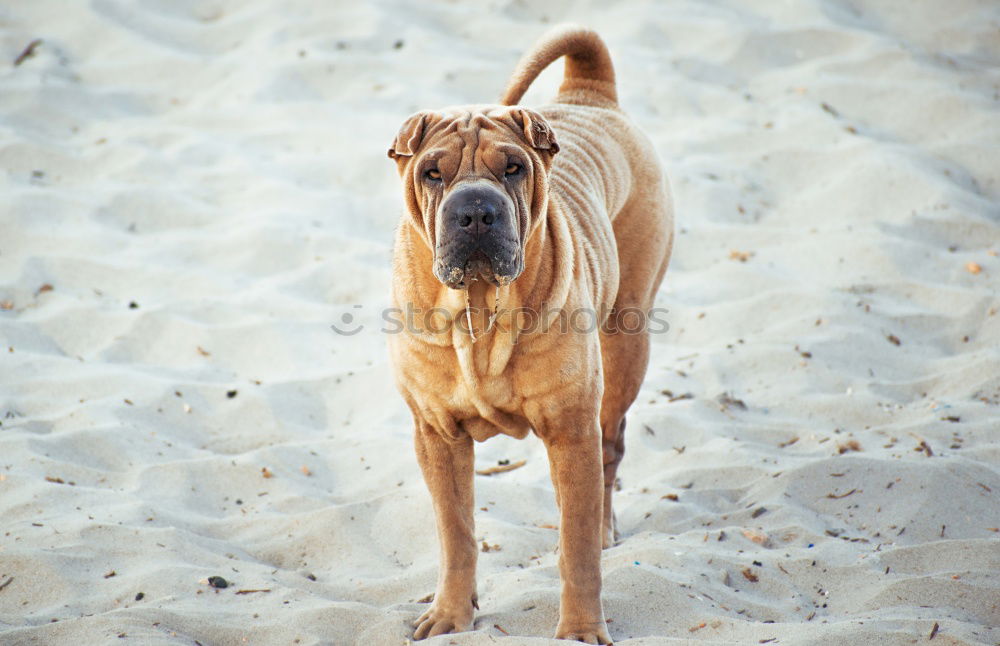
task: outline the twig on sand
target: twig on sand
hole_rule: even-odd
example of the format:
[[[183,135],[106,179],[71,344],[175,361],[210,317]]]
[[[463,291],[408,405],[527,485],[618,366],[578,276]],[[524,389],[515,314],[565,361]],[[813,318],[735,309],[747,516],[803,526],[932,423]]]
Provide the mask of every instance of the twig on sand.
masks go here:
[[[36,48],[42,44],[43,40],[41,39],[33,39],[17,57],[12,64],[16,67],[19,66],[27,59],[33,56]]]
[[[5,581],[1,584],[0,585],[0,591],[1,591],[11,584],[14,579],[13,575]]]
[[[526,464],[526,460],[521,460],[513,463],[495,466],[482,469],[476,469],[475,474],[487,476],[514,470],[523,466]]]
[[[272,591],[269,589],[240,589],[235,592],[235,594],[240,595],[250,594],[255,593],[268,592]]]

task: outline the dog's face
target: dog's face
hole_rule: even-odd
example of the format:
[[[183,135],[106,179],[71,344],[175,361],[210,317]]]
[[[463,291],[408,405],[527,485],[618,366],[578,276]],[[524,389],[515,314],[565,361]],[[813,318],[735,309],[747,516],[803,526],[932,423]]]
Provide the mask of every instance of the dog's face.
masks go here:
[[[466,289],[472,281],[480,277],[497,286],[507,285],[518,277],[524,268],[524,247],[531,232],[544,215],[547,204],[548,173],[558,146],[551,128],[541,115],[525,108],[485,106],[419,112],[405,121],[388,153],[397,163],[403,182],[408,211],[421,234],[433,251],[433,274],[445,285],[453,289]]]

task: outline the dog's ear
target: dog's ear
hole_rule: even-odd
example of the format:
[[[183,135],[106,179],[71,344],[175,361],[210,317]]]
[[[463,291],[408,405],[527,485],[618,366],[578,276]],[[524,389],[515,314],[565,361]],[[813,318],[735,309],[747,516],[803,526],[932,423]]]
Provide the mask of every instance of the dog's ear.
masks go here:
[[[527,140],[534,148],[554,154],[558,152],[560,148],[556,140],[555,134],[551,127],[542,115],[530,109],[518,108],[512,112],[512,117],[523,129],[524,134]]]
[[[421,144],[431,113],[427,111],[422,111],[410,116],[402,125],[392,145],[388,151],[388,156],[393,159],[413,156]]]

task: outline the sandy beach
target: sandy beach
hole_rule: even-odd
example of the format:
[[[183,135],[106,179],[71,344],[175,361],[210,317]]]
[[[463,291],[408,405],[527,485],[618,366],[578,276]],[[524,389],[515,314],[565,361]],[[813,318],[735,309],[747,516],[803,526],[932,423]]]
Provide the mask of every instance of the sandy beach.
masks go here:
[[[674,191],[678,227],[674,258],[656,302],[670,328],[655,335],[647,380],[629,418],[616,507],[622,542],[603,553],[604,601],[611,636],[619,646],[677,644],[997,645],[1000,630],[1000,6],[987,0],[913,3],[844,0],[680,2],[338,2],[32,1],[0,5],[0,644],[294,644],[403,645],[434,589],[439,556],[431,503],[413,455],[412,422],[390,374],[382,313],[389,301],[391,243],[404,200],[387,149],[401,122],[417,109],[495,101],[521,53],[555,23],[570,21],[597,28],[612,50],[621,105],[655,143]],[[474,632],[432,638],[427,645],[551,644],[558,614],[557,511],[541,442],[499,437],[477,446],[477,468],[525,460],[523,468],[476,478],[480,610]],[[524,104],[543,105],[555,92],[562,70],[557,64],[537,81]]]

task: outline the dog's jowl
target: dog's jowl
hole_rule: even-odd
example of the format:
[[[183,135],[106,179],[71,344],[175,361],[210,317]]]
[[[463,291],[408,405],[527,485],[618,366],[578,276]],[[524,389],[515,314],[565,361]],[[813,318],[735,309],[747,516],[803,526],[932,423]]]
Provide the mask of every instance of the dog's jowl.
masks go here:
[[[634,317],[649,311],[668,264],[673,238],[671,198],[653,147],[618,106],[613,66],[605,45],[593,31],[569,26],[553,30],[520,62],[500,103],[424,110],[406,119],[389,151],[402,177],[406,207],[394,245],[393,304],[408,311],[433,312],[424,326],[410,326],[389,340],[398,386],[414,417],[416,454],[434,504],[441,549],[440,571],[432,607],[416,621],[415,639],[472,629],[477,600],[473,486],[474,443],[502,433],[521,438],[533,431],[546,446],[560,516],[559,559],[562,587],[557,637],[603,644],[611,642],[601,603],[600,551],[616,539],[611,494],[624,449],[625,414],[638,392],[648,363],[649,333]],[[565,76],[554,102],[534,110],[517,105],[528,86],[546,66],[565,55]]]

